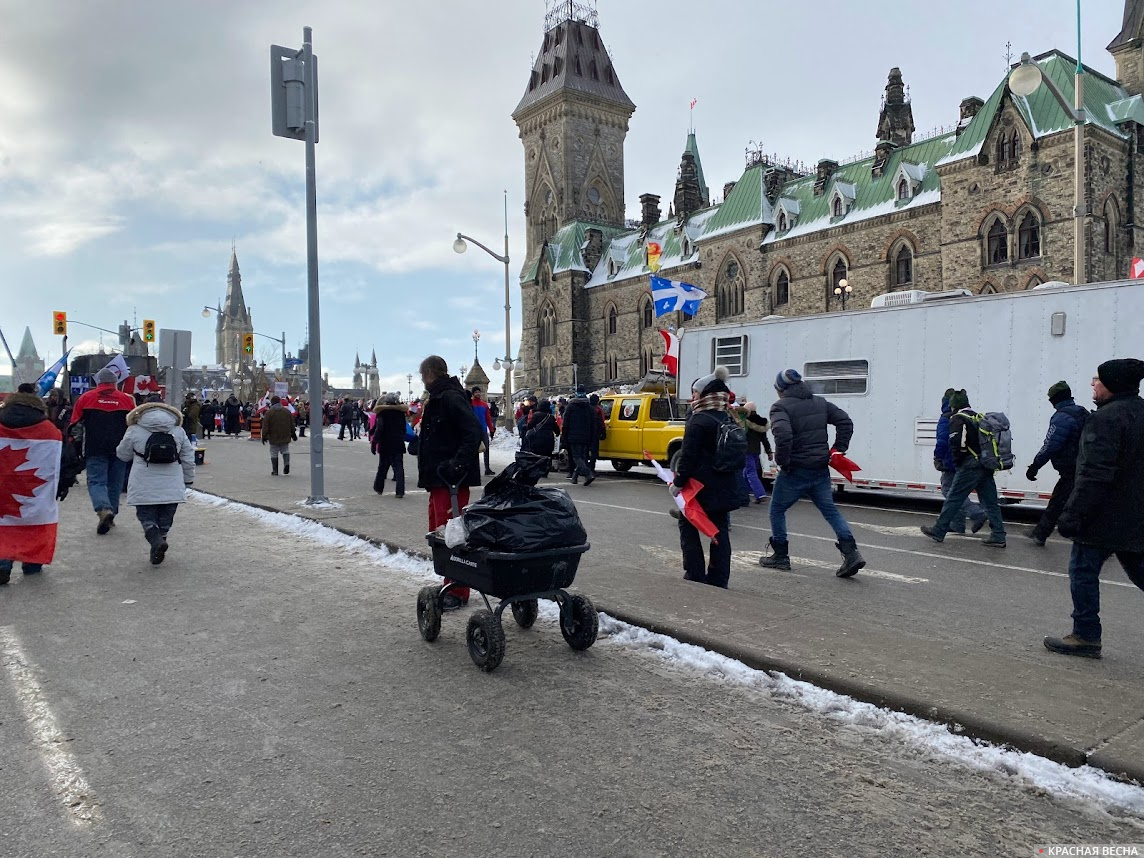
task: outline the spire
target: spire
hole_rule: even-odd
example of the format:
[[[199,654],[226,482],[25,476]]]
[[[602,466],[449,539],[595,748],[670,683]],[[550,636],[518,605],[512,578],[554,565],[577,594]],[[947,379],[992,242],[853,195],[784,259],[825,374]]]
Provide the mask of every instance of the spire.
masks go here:
[[[598,19],[595,9],[587,3],[564,0],[550,0],[545,22],[546,30],[539,54],[534,64],[525,93],[513,113],[514,120],[527,110],[561,93],[573,92],[615,104],[634,113],[635,106],[622,87],[608,52],[600,36]]]
[[[378,365],[376,353],[376,349],[374,348],[371,355],[371,367],[376,368]]]
[[[227,279],[227,290],[224,311],[229,315],[242,320],[249,324],[249,318],[241,286],[241,276],[235,249],[232,244],[232,252]]]
[[[685,150],[693,156],[700,190],[705,207],[710,205],[710,196],[708,187],[706,183],[703,170],[694,130],[691,130],[688,135]]]
[[[911,144],[915,129],[911,104],[907,97],[901,70],[895,66],[889,73],[877,130],[877,140],[887,141],[899,147]]]
[[[17,361],[21,361],[26,359],[39,360],[39,356],[35,347],[30,328],[26,326],[17,357]]]

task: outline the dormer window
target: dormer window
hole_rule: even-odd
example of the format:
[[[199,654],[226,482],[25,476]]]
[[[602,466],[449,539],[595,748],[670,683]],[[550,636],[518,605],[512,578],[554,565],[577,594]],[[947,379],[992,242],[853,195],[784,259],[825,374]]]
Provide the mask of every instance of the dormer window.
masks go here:
[[[927,174],[926,166],[903,161],[899,166],[894,176],[895,199],[900,203],[910,200],[918,193]]]
[[[609,256],[607,263],[607,274],[609,278],[615,277],[618,273],[618,265],[615,259]]]
[[[784,232],[788,230],[789,226],[787,217],[785,212],[780,212],[778,217],[777,228],[778,232]]]
[[[907,200],[911,197],[909,181],[904,178],[899,180],[897,192],[897,199],[901,201]]]
[[[841,217],[844,213],[844,204],[840,195],[836,195],[833,199],[832,204],[832,215],[835,217]]]
[[[797,200],[783,197],[777,201],[775,219],[776,232],[783,233],[793,227],[796,222],[800,210],[800,206]]]
[[[840,218],[846,215],[850,210],[856,197],[856,189],[854,185],[843,181],[835,181],[831,203],[831,213],[834,218]]]
[[[691,256],[693,252],[693,248],[692,243],[688,236],[684,235],[681,239],[681,256],[684,258]]]

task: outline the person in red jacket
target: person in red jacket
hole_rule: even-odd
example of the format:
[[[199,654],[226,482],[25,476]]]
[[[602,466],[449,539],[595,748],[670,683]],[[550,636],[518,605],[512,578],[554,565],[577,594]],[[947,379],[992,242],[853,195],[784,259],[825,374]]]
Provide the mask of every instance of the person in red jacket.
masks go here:
[[[76,400],[71,421],[72,426],[79,424],[83,427],[83,454],[86,460],[87,486],[93,507],[99,519],[96,532],[105,536],[114,525],[125,478],[126,464],[117,458],[115,450],[127,430],[127,414],[137,406],[133,397],[117,389],[118,378],[114,372],[105,367],[96,374],[97,387],[83,394]]]

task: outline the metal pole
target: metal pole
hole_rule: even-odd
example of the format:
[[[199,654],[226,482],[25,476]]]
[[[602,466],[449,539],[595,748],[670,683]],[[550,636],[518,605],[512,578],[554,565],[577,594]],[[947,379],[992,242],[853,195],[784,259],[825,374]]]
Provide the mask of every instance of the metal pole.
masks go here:
[[[504,193],[505,230],[504,241],[505,287],[505,353],[506,363],[511,361],[512,354],[511,343],[510,288],[510,271],[508,225],[507,212],[507,189]],[[504,419],[506,431],[512,435],[514,425],[512,399],[512,370],[506,366],[504,387],[505,405]]]
[[[308,300],[309,341],[308,346],[309,376],[309,407],[311,418],[310,448],[311,456],[310,470],[311,491],[306,504],[318,504],[327,502],[324,492],[322,409],[322,395],[318,263],[317,254],[316,173],[315,163],[316,107],[317,100],[313,70],[312,29],[304,26],[303,54],[306,82],[306,116],[305,127]],[[318,421],[315,431],[313,421],[316,415]]]
[[[287,374],[286,359],[285,332],[283,330],[281,341],[281,368],[282,380],[288,384]]]
[[[1080,0],[1077,1],[1077,22],[1078,54],[1075,78],[1075,106],[1074,129],[1075,151],[1074,155],[1075,167],[1075,203],[1074,218],[1075,226],[1074,271],[1074,281],[1077,286],[1087,282],[1087,273],[1085,269],[1085,226],[1087,211],[1084,189],[1084,132],[1085,116],[1083,108],[1084,104],[1084,71],[1081,59],[1081,31]]]

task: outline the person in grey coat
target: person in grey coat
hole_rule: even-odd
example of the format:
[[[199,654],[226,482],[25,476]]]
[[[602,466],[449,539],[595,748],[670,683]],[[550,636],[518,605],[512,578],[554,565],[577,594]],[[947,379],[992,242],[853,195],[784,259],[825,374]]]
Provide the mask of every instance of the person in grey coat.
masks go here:
[[[150,561],[154,566],[162,563],[168,548],[167,539],[178,505],[186,501],[186,488],[193,484],[195,475],[194,448],[181,425],[182,416],[178,409],[160,402],[148,402],[137,407],[127,415],[127,430],[116,450],[116,456],[123,461],[134,461],[128,483],[127,504],[136,507],[136,514],[150,548]],[[154,433],[167,433],[174,442],[176,460],[166,463],[145,460],[148,440]]]

